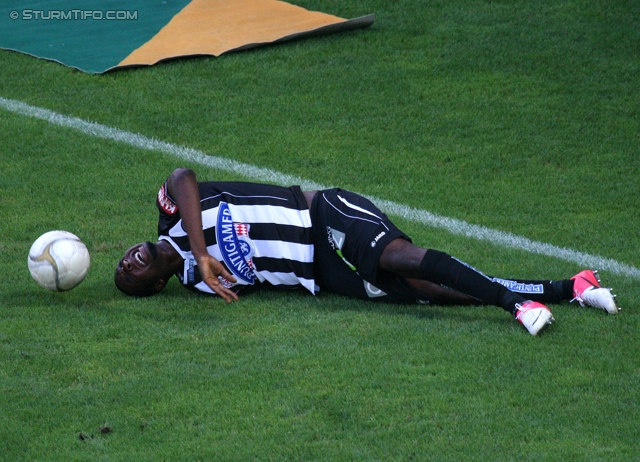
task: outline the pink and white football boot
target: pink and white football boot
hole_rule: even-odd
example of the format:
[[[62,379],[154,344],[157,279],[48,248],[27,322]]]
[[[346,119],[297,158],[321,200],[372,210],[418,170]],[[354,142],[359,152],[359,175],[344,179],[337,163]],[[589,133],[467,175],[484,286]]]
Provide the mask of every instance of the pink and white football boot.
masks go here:
[[[549,308],[539,302],[531,301],[527,301],[521,304],[516,304],[516,313],[515,318],[526,327],[530,334],[534,336],[543,330],[551,324],[554,318]]]
[[[588,269],[582,271],[571,278],[574,282],[574,287],[573,291],[574,297],[570,302],[578,301],[581,306],[589,306],[599,308],[604,310],[609,314],[613,315],[617,314],[620,310],[616,303],[616,295],[611,293],[611,289],[601,287],[600,278],[597,271]]]

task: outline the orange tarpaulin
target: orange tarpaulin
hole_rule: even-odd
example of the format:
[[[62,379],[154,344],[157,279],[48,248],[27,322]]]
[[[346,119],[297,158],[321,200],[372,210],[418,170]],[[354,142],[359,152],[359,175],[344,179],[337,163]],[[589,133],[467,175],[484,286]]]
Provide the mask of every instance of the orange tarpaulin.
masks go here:
[[[229,51],[245,49],[304,36],[370,26],[374,20],[373,15],[349,20],[323,13],[310,11],[284,2],[273,0],[193,0],[151,39],[120,62],[117,67],[137,65],[151,65],[165,59],[194,55],[211,55],[218,56]]]

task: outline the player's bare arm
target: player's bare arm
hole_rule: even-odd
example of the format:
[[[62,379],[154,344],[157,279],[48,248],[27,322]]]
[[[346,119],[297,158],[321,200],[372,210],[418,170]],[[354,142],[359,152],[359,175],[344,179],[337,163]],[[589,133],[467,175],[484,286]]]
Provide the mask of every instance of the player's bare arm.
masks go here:
[[[187,234],[193,255],[197,262],[204,282],[217,294],[229,303],[238,299],[237,294],[223,285],[218,278],[219,275],[232,282],[236,282],[236,280],[219,261],[208,253],[202,228],[202,222],[199,192],[196,175],[191,169],[180,168],[173,171],[167,182],[168,193],[175,201],[179,209],[184,228]]]

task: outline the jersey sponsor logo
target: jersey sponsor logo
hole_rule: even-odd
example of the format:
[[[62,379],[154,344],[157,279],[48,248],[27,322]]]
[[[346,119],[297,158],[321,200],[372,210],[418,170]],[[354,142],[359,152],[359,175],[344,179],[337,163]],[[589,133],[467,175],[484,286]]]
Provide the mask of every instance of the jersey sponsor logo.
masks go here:
[[[166,213],[170,215],[176,214],[178,210],[177,205],[168,197],[166,189],[166,182],[159,190],[157,199],[161,209]]]
[[[249,226],[244,224],[234,223],[228,204],[220,201],[216,226],[216,237],[221,254],[226,265],[236,278],[250,285],[254,284],[256,277],[253,270],[253,263],[251,259],[255,252],[255,246],[248,236]],[[238,236],[238,230],[242,232]]]
[[[517,293],[540,294],[544,294],[544,286],[541,284],[528,284],[515,281],[498,278],[493,278],[492,281],[497,282],[506,287],[511,291]]]
[[[384,231],[380,233],[379,233],[371,243],[371,246],[372,248],[376,246],[378,241],[384,236],[386,235],[386,232]]]

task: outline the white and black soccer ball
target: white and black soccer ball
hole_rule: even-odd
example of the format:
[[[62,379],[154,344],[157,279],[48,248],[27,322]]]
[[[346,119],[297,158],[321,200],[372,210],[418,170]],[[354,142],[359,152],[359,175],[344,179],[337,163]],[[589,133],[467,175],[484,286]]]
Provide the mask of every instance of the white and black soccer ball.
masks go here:
[[[66,231],[57,230],[45,233],[34,242],[29,252],[28,266],[32,276],[39,285],[51,291],[64,291],[72,289],[81,283],[86,276],[90,266],[90,259],[87,247],[76,235]]]

